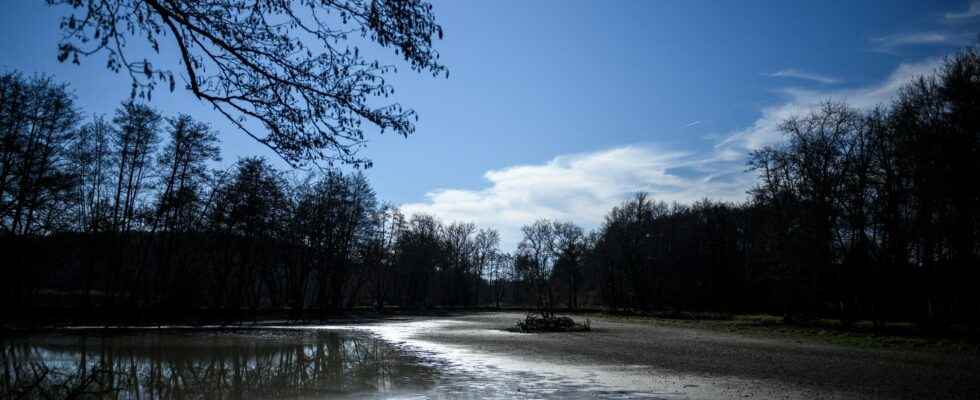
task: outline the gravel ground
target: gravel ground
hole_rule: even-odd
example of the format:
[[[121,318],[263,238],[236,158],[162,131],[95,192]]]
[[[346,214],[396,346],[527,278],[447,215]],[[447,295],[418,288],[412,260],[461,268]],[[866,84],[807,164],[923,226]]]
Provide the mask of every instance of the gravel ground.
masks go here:
[[[783,337],[771,338],[724,333],[708,330],[664,325],[653,322],[632,322],[592,317],[592,331],[579,333],[501,334],[500,330],[510,327],[524,315],[516,313],[482,313],[447,318],[453,322],[438,329],[418,333],[416,339],[438,344],[558,366],[596,367],[620,376],[625,384],[644,386],[650,391],[685,398],[787,398],[980,399],[980,357],[975,353],[928,350],[869,349],[817,343]]]

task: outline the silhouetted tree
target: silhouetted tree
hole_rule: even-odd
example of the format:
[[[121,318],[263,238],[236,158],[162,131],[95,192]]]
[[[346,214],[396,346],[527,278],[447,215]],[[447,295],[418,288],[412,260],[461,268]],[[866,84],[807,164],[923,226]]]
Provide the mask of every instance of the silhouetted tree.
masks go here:
[[[404,216],[395,205],[384,204],[373,214],[371,224],[373,230],[365,246],[363,259],[366,267],[369,272],[372,285],[372,295],[375,308],[380,312],[384,310],[386,299],[390,294],[392,276],[397,250],[396,246],[401,234],[406,230],[406,224]]]
[[[159,125],[162,119],[158,112],[147,105],[131,102],[122,103],[113,120],[117,127],[113,141],[114,164],[116,168],[116,179],[112,215],[113,227],[115,231],[126,231],[130,230],[139,210],[146,187],[146,179],[151,172],[152,163],[159,140]]]
[[[157,160],[161,176],[155,224],[165,230],[178,232],[190,230],[195,222],[199,221],[197,213],[201,211],[200,203],[203,190],[203,182],[207,179],[208,169],[208,162],[220,161],[217,133],[211,130],[207,124],[196,122],[189,116],[181,115],[175,118],[168,119],[168,127],[169,140]]]
[[[77,132],[75,139],[69,149],[68,159],[71,171],[75,171],[76,179],[75,227],[78,231],[91,233],[111,230],[110,215],[112,203],[113,176],[112,171],[112,138],[116,136],[113,125],[100,116],[83,125]]]
[[[446,300],[450,306],[466,305],[470,298],[468,289],[469,283],[467,276],[473,264],[473,256],[475,249],[474,237],[477,231],[476,225],[472,223],[455,222],[445,226],[442,235],[442,244],[444,252],[445,261],[442,265],[446,267],[442,272],[445,292],[448,296]]]
[[[543,317],[548,318],[554,315],[555,300],[551,282],[551,278],[554,270],[555,252],[558,238],[554,222],[543,219],[522,227],[523,238],[518,246],[515,267],[524,279],[529,282],[536,300],[536,306]]]
[[[514,266],[514,257],[507,253],[495,253],[491,258],[488,267],[487,275],[493,304],[499,309],[504,298],[508,287],[513,287],[518,278]]]
[[[433,300],[430,296],[430,292],[436,271],[444,268],[445,262],[443,258],[441,238],[442,223],[430,215],[416,214],[409,219],[408,226],[405,232],[399,236],[397,247],[398,272],[405,277],[405,298],[400,304],[413,307],[428,307],[432,305]]]
[[[472,273],[475,279],[474,296],[474,305],[479,306],[481,302],[480,291],[485,279],[487,278],[486,274],[493,263],[497,262],[499,249],[500,237],[498,232],[491,228],[483,228],[478,231],[474,239],[474,248],[473,261],[474,269]]]
[[[70,217],[66,212],[71,201],[73,178],[66,168],[64,156],[68,149],[72,134],[80,120],[72,98],[65,85],[57,85],[47,78],[25,79],[14,73],[0,75],[0,150],[0,225],[5,232],[15,235],[38,235],[66,228]]]
[[[584,255],[588,250],[585,234],[581,228],[570,222],[558,222],[553,224],[554,234],[556,235],[554,253],[555,258],[554,271],[555,278],[561,281],[567,294],[567,307],[573,309],[578,308],[578,297],[580,289],[582,276],[582,267]]]
[[[58,49],[58,60],[80,63],[80,56],[107,53],[109,70],[128,73],[133,83],[133,95],[149,99],[156,83],[166,83],[173,91],[177,74],[161,67],[179,61],[187,88],[199,99],[213,106],[243,131],[293,163],[322,160],[369,166],[370,162],[355,155],[365,139],[363,121],[406,137],[414,131],[415,114],[396,103],[380,107],[374,106],[378,98],[388,98],[395,90],[383,77],[397,67],[364,58],[351,35],[383,47],[394,47],[414,71],[448,75],[431,43],[443,34],[431,11],[431,5],[421,0],[341,1],[301,0],[251,3],[232,0],[209,1],[135,0],[47,0],[50,5],[69,5],[73,12],[60,23],[65,36]],[[177,59],[133,59],[125,46],[133,41],[145,43],[158,55],[162,46],[177,52]]]
[[[222,236],[217,250],[223,257],[215,263],[218,268],[210,283],[212,295],[234,311],[244,306],[255,311],[264,295],[260,274],[266,272],[273,254],[268,249],[280,236],[287,203],[284,179],[268,162],[260,158],[246,158],[238,161],[230,181],[220,189],[210,219],[214,230]]]
[[[821,297],[818,286],[822,276],[834,276],[833,268],[842,264],[844,243],[854,243],[859,247],[863,241],[863,188],[867,185],[866,166],[860,153],[863,149],[863,119],[859,113],[840,103],[827,103],[817,111],[802,117],[791,117],[779,127],[789,138],[777,147],[766,148],[751,154],[750,165],[763,173],[764,181],[755,192],[758,200],[790,208],[785,211],[793,218],[785,225],[787,242],[795,244],[784,253],[793,260],[783,260],[786,266],[795,269],[789,273],[795,280],[787,289],[791,296],[787,304],[793,311],[812,311]],[[862,231],[850,237],[844,237],[847,231],[840,229],[846,221],[845,210],[852,206],[860,210],[851,209],[853,223]],[[855,190],[856,196],[848,196],[848,184],[856,184]]]
[[[501,252],[497,231],[463,221],[446,224],[431,215],[402,216],[396,205],[380,204],[364,175],[336,169],[320,170],[299,181],[260,158],[241,159],[228,170],[206,171],[218,155],[215,131],[183,115],[165,119],[149,106],[129,101],[121,106],[112,122],[97,116],[82,125],[67,88],[43,78],[26,79],[15,73],[0,74],[0,250],[4,265],[0,282],[0,318],[55,318],[59,311],[82,315],[153,317],[193,313],[240,319],[242,311],[288,310],[295,319],[369,305],[381,310],[388,304],[409,308],[503,305],[535,307],[548,317],[558,308],[600,307],[619,312],[664,312],[701,311],[782,313],[790,320],[835,316],[845,323],[870,317],[878,328],[893,320],[913,320],[926,329],[944,329],[958,323],[980,327],[980,299],[972,286],[980,276],[980,189],[970,183],[980,172],[980,59],[974,50],[965,50],[934,73],[906,85],[895,100],[870,111],[858,111],[843,103],[830,103],[791,118],[781,126],[785,140],[752,154],[749,166],[759,177],[749,202],[734,204],[703,199],[688,205],[664,203],[640,192],[609,211],[599,228],[587,234],[573,223],[539,220],[522,228],[523,238],[513,255]],[[169,139],[160,151],[155,146],[164,120]]]

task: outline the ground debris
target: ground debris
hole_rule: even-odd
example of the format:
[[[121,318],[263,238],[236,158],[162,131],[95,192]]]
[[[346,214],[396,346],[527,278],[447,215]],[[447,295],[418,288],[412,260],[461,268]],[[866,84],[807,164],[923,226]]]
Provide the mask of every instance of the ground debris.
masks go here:
[[[525,319],[517,322],[515,328],[518,331],[527,333],[534,332],[579,332],[591,330],[590,323],[587,319],[585,324],[576,323],[572,318],[564,316],[543,316],[528,314]]]

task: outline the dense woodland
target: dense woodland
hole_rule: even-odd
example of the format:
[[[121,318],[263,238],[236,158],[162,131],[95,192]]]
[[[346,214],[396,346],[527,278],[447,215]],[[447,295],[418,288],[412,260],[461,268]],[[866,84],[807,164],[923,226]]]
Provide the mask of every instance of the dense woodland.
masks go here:
[[[967,49],[948,60],[943,68],[905,86],[895,100],[870,111],[835,102],[783,122],[784,141],[751,154],[748,167],[760,176],[746,203],[734,204],[705,200],[690,204],[668,204],[640,193],[609,211],[602,225],[590,233],[570,222],[542,220],[527,225],[518,249],[500,249],[497,231],[470,223],[443,221],[429,215],[403,215],[396,206],[379,200],[363,174],[334,167],[306,173],[280,171],[262,158],[244,158],[221,170],[219,132],[185,115],[163,116],[148,103],[125,100],[112,116],[85,118],[69,87],[50,78],[4,73],[0,78],[0,297],[3,319],[38,318],[59,313],[80,316],[150,319],[187,315],[218,315],[242,319],[274,311],[300,318],[318,317],[363,307],[377,310],[515,306],[548,309],[602,309],[621,312],[670,311],[767,312],[802,320],[819,316],[842,320],[911,321],[939,329],[954,324],[980,326],[980,184],[980,54]]]

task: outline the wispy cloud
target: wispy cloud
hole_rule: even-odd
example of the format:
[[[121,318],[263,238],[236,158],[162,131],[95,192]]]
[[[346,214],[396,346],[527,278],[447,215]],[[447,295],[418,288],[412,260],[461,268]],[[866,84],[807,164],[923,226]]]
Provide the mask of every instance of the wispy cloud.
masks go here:
[[[898,47],[931,45],[934,46],[959,46],[969,44],[973,33],[960,33],[932,31],[934,32],[922,32],[906,33],[884,36],[871,39],[874,51],[885,52],[894,52]]]
[[[696,121],[693,121],[685,125],[687,128],[696,126],[701,124],[703,122],[699,120]]]
[[[959,20],[972,18],[980,16],[980,0],[975,0],[970,3],[965,11],[959,12],[950,12],[945,14],[945,18],[948,20]]]
[[[598,227],[609,210],[637,192],[648,192],[654,199],[670,202],[690,203],[703,198],[732,201],[747,199],[747,192],[755,183],[755,174],[746,171],[745,162],[750,151],[782,140],[777,127],[784,119],[811,110],[827,99],[846,101],[854,107],[868,109],[893,99],[901,86],[919,76],[933,72],[940,64],[939,59],[900,65],[888,78],[877,84],[848,89],[824,90],[782,89],[782,103],[762,109],[759,117],[750,126],[730,133],[715,146],[707,149],[686,151],[647,145],[631,145],[585,153],[559,156],[542,163],[511,166],[487,171],[484,175],[487,184],[482,189],[472,190],[445,188],[427,193],[425,201],[402,205],[405,214],[424,213],[435,215],[446,221],[471,221],[484,226],[491,226],[501,231],[503,249],[513,249],[521,238],[520,227],[539,218],[549,218],[573,221],[587,228]]]
[[[792,78],[812,81],[824,84],[832,84],[841,83],[840,79],[835,78],[820,74],[803,71],[796,69],[786,69],[764,75],[771,77],[784,78]]]
[[[827,100],[845,101],[852,106],[861,109],[869,109],[892,100],[903,85],[919,77],[934,72],[941,64],[941,59],[929,59],[921,62],[901,64],[882,83],[856,88],[832,90],[808,90],[796,88],[787,88],[780,91],[786,100],[779,104],[765,108],[761,111],[761,115],[751,126],[733,133],[716,145],[716,149],[744,153],[761,148],[780,140],[779,124],[789,117],[810,111]]]

